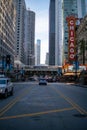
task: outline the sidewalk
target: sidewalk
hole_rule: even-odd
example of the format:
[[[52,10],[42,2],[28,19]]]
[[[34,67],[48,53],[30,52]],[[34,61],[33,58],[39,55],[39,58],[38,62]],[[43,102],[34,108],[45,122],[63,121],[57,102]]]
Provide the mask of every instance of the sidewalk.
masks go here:
[[[78,83],[73,85],[77,86],[87,88],[87,85],[83,85]]]
[[[71,82],[72,83],[68,82],[70,83],[65,83],[68,84],[80,87],[87,88],[87,85],[84,85],[79,83]]]

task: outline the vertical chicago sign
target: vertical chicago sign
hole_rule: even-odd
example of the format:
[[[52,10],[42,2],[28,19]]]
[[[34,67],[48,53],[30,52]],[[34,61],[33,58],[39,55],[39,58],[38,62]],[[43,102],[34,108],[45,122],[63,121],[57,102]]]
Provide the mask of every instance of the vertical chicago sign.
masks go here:
[[[76,49],[75,45],[76,47],[75,42],[75,32],[76,20],[78,19],[73,16],[70,16],[66,18],[66,19],[68,23],[69,34],[68,45],[68,55],[69,59],[68,57],[69,61],[74,61],[75,59],[75,52],[76,54],[75,50],[76,52],[75,47]]]

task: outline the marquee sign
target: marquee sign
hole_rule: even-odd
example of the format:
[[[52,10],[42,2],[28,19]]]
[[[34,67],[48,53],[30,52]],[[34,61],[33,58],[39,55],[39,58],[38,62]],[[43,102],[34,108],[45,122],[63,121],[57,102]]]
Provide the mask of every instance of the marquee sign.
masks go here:
[[[70,16],[66,18],[66,19],[68,23],[69,34],[68,47],[68,53],[69,61],[74,61],[75,59],[75,32],[76,20],[78,19],[73,16]]]

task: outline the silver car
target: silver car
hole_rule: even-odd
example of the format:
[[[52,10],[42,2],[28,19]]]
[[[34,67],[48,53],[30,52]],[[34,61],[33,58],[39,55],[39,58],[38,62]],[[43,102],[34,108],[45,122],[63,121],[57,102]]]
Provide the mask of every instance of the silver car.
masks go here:
[[[41,78],[39,81],[39,85],[47,85],[47,82],[45,78]]]
[[[0,78],[0,95],[4,96],[5,98],[9,95],[7,94],[13,95],[13,84],[9,78]]]

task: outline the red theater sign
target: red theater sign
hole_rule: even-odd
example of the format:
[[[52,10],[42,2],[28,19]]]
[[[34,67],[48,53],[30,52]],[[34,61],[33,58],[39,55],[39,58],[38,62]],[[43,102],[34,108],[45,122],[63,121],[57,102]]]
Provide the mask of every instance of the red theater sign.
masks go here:
[[[70,16],[66,18],[68,23],[69,34],[69,38],[68,43],[69,41],[68,46],[68,51],[69,61],[72,60],[70,61],[74,61],[75,57],[75,32],[76,20],[78,19],[73,16]]]

